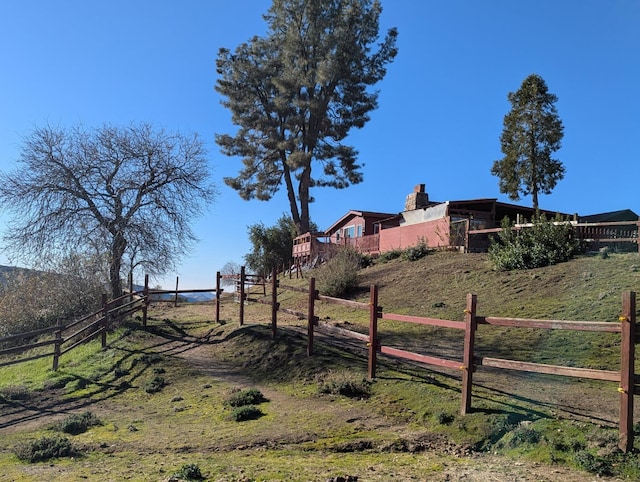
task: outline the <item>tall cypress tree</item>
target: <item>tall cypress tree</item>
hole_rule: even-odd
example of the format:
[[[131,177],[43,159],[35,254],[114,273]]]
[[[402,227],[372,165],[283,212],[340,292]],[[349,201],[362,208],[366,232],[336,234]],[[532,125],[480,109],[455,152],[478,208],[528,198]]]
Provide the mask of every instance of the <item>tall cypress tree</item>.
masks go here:
[[[363,127],[369,119],[369,112],[377,107],[377,92],[369,90],[386,75],[386,66],[396,56],[396,30],[391,28],[376,49],[371,48],[378,38],[381,7],[378,0],[275,0],[265,17],[269,27],[266,37],[255,37],[234,50],[220,49],[217,60],[218,79],[215,88],[224,98],[222,104],[231,110],[233,123],[240,127],[235,135],[217,134],[216,141],[225,155],[242,157],[243,166],[238,176],[225,178],[225,183],[237,191],[243,199],[269,200],[285,184],[293,221],[299,235],[308,231],[310,220],[309,203],[313,201],[310,189],[316,187],[344,188],[362,181],[361,165],[357,161],[357,150],[343,142],[351,129]]]
[[[508,94],[508,99],[512,106],[510,112],[504,116],[503,129],[500,139],[503,158],[494,162],[491,170],[492,174],[499,177],[500,192],[506,194],[513,200],[519,200],[521,195],[532,195],[533,209],[538,210],[538,193],[549,194],[555,187],[558,181],[564,178],[565,168],[560,161],[551,157],[552,153],[560,149],[564,129],[556,108],[557,96],[549,92],[545,81],[538,74],[531,74],[523,82],[519,90]]]

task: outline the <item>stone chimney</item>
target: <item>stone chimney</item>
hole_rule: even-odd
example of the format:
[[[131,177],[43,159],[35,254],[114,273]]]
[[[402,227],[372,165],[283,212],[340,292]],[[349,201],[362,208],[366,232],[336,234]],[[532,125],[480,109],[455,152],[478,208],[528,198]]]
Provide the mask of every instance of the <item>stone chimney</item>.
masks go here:
[[[419,184],[414,187],[413,192],[407,196],[405,203],[405,211],[410,211],[424,208],[428,207],[429,202],[428,195],[425,191],[425,184]]]

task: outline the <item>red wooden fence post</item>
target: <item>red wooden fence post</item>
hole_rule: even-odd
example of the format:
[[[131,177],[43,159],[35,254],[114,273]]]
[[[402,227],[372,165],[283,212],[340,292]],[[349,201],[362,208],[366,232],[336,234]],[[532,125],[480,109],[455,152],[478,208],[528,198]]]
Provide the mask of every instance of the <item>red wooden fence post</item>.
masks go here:
[[[277,269],[274,267],[271,274],[271,282],[272,298],[271,303],[272,333],[272,337],[274,340],[276,336],[277,324],[277,313],[279,308],[279,304],[277,300],[277,289],[279,285],[277,277]]]
[[[635,372],[634,368],[635,360],[635,342],[636,332],[635,321],[636,305],[635,292],[628,291],[623,293],[622,304],[622,315],[620,316],[622,337],[621,350],[621,378],[619,392],[620,390],[620,427],[619,448],[625,452],[630,452],[633,448],[633,408],[635,380]]]
[[[221,284],[221,273],[218,271],[216,274],[216,302],[215,319],[216,323],[220,323],[220,306]]]
[[[239,323],[242,327],[244,323],[244,314],[245,292],[245,281],[246,277],[245,270],[245,266],[242,266],[240,272],[240,279],[239,294],[240,302],[239,319],[240,317]]]
[[[104,348],[106,347],[106,332],[108,325],[108,310],[107,296],[104,292],[102,295],[102,311],[101,334],[101,347]]]
[[[308,305],[308,336],[307,355],[312,357],[314,350],[314,335],[315,313],[315,299],[317,295],[315,287],[315,278],[311,277],[309,282]]]
[[[57,329],[55,333],[54,357],[53,360],[53,368],[52,366],[53,371],[57,371],[59,363],[59,358],[61,353],[62,335],[63,326],[59,317],[57,320]]]
[[[465,314],[465,332],[464,343],[463,366],[461,367],[463,371],[462,380],[462,399],[461,414],[465,415],[471,410],[472,380],[472,376],[474,369],[474,349],[475,333],[477,326],[476,317],[477,297],[473,294],[467,294]]]
[[[145,278],[143,292],[143,309],[142,307],[143,314],[142,319],[144,329],[147,327],[147,316],[149,301],[149,275],[146,273]]]
[[[369,332],[369,344],[368,342],[369,349],[368,366],[369,378],[372,379],[376,377],[377,352],[379,343],[378,340],[377,321],[379,313],[378,306],[378,285],[370,285],[370,301],[369,305],[370,309]]]

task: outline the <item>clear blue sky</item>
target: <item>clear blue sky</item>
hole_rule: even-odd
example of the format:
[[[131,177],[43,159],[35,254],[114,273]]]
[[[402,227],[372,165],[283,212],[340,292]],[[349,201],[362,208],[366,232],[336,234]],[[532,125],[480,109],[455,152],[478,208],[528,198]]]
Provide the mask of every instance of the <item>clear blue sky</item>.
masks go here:
[[[510,203],[499,191],[497,178],[489,174],[493,161],[501,157],[499,140],[503,117],[511,107],[506,98],[531,72],[541,75],[558,98],[557,109],[566,129],[562,149],[555,154],[566,166],[566,175],[551,195],[540,197],[540,208],[586,214],[629,208],[640,213],[640,2],[633,0],[540,0],[532,3],[509,0],[382,0],[381,29],[397,26],[399,53],[380,88],[379,107],[365,127],[348,138],[359,151],[364,168],[364,182],[345,190],[315,189],[311,217],[323,230],[351,209],[399,213],[414,185],[425,182],[430,199],[439,201],[494,197]],[[241,161],[221,155],[214,141],[214,133],[236,132],[214,89],[216,53],[220,47],[234,48],[241,42],[266,32],[263,16],[270,4],[270,0],[106,0],[0,0],[0,171],[14,168],[23,137],[34,127],[48,123],[59,126],[117,124],[146,121],[160,128],[199,133],[206,143],[220,195],[208,213],[194,224],[200,243],[177,272],[158,282],[170,288],[179,274],[183,287],[213,287],[216,273],[228,260],[240,264],[248,251],[247,226],[259,222],[271,225],[289,208],[283,194],[268,202],[244,201],[221,180],[237,173]],[[0,233],[5,229],[7,219],[0,216]],[[0,254],[0,265],[9,262]]]

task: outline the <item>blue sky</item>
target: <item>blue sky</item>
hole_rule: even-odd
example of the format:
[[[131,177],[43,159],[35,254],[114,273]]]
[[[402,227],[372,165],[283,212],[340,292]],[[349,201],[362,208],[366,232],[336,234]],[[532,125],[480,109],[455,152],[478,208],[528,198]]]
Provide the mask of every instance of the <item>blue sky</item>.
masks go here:
[[[364,169],[364,182],[344,190],[315,189],[311,215],[322,230],[351,209],[399,213],[414,185],[425,182],[431,200],[495,198],[508,203],[490,172],[493,161],[501,157],[499,140],[503,118],[510,108],[506,93],[517,90],[530,73],[540,74],[559,99],[556,106],[566,129],[562,148],[555,154],[566,166],[566,175],[551,195],[540,196],[540,208],[586,214],[629,208],[640,214],[640,95],[640,2],[633,0],[540,0],[533,3],[507,0],[382,0],[381,28],[397,27],[399,54],[380,85],[379,107],[363,129],[353,132],[348,141],[359,150]],[[201,243],[161,284],[170,288],[178,275],[182,287],[213,287],[216,273],[228,260],[240,264],[248,251],[247,226],[260,222],[270,226],[289,208],[283,192],[270,202],[244,201],[221,181],[223,177],[236,175],[241,161],[221,154],[214,141],[214,134],[236,132],[215,90],[215,60],[219,47],[232,48],[267,29],[262,16],[270,7],[270,0],[94,0],[0,0],[0,171],[13,170],[23,137],[33,128],[48,123],[59,126],[117,124],[146,121],[159,128],[199,133],[208,147],[210,163],[221,194],[206,215],[193,224]],[[8,219],[0,215],[0,235]],[[0,265],[10,262],[0,254]],[[531,205],[527,197],[519,203]]]

